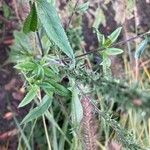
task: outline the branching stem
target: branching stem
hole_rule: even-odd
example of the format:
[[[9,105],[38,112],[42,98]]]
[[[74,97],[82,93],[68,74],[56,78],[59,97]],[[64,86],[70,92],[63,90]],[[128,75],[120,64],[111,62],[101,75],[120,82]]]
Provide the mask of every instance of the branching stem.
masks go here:
[[[135,36],[126,40],[121,41],[117,43],[110,45],[111,46],[115,46],[122,45],[130,41],[132,41],[138,38],[140,38],[146,35],[150,34],[150,31],[146,32],[140,35]],[[90,51],[86,53],[79,55],[78,55],[74,58],[79,58],[84,56],[87,55],[97,52],[103,50],[105,50],[105,48],[98,48],[98,49]]]

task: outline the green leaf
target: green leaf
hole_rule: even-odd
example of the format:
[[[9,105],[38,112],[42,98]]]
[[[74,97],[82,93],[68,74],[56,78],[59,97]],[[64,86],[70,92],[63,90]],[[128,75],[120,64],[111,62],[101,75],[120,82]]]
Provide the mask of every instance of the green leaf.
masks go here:
[[[15,68],[21,70],[26,71],[30,71],[34,70],[37,66],[35,63],[31,62],[23,62],[21,63],[17,63],[19,64],[15,65]]]
[[[102,47],[104,45],[106,40],[105,41],[105,37],[106,36],[102,35]]]
[[[123,53],[123,50],[118,48],[106,48],[108,49],[104,50],[104,53],[108,55],[117,55]]]
[[[51,95],[51,93],[55,92],[55,88],[49,83],[47,82],[43,82],[40,84],[39,85],[44,91],[47,95]]]
[[[20,32],[16,31],[14,31],[14,43],[12,47],[11,45],[11,49],[14,51],[18,52],[18,54],[21,50],[22,51],[25,53],[31,53],[32,45],[31,44],[31,40],[28,35],[27,35],[21,31]]]
[[[52,46],[52,43],[49,39],[45,33],[45,32],[44,30],[44,34],[43,36],[41,32],[41,40],[44,51],[45,49],[45,54],[49,54],[48,53],[50,50]]]
[[[58,75],[50,68],[46,67],[45,66],[44,71],[45,76],[52,78],[58,78]]]
[[[73,124],[78,125],[79,125],[83,117],[83,110],[79,97],[79,91],[75,86],[75,81],[73,81],[73,86],[71,92],[72,90],[72,103],[71,112],[71,116],[73,123]]]
[[[69,97],[71,93],[68,89],[61,85],[56,82],[55,80],[51,79],[48,81],[55,89],[55,92],[60,95],[62,96]]]
[[[139,59],[144,51],[148,43],[148,39],[147,38],[141,42],[136,50],[135,54],[134,58],[135,56],[135,59]]]
[[[111,61],[107,55],[103,55],[103,60],[100,65],[110,67],[111,65]]]
[[[47,111],[50,106],[52,102],[52,100],[49,96],[45,95],[44,98],[43,98],[41,103],[35,108],[30,111],[25,117],[21,123],[21,124],[26,123],[41,116],[42,115]]]
[[[94,30],[96,34],[98,40],[99,46],[103,46],[104,48],[105,41],[106,43],[105,36],[102,34],[101,34],[97,28],[94,28]]]
[[[19,105],[18,107],[22,107],[30,103],[35,97],[36,96],[39,89],[37,85],[33,85],[35,86],[32,86],[30,90],[26,95]]]
[[[31,39],[33,39],[30,34],[26,35],[28,34],[23,33],[23,31],[17,32],[19,31],[14,31],[13,36],[14,37],[13,44],[11,47],[11,51],[9,53],[9,58],[7,62],[13,62],[15,63],[27,61],[31,60],[32,57],[33,59],[33,51],[32,47],[33,45],[31,41]]]
[[[104,25],[102,26],[106,26],[106,17],[102,9],[101,8],[97,8],[97,9],[94,16],[95,18],[93,25],[94,28],[98,29],[101,23],[102,24]]]
[[[114,43],[117,39],[120,34],[120,33],[122,29],[122,27],[117,28],[115,31],[114,31],[111,33],[112,34],[107,37],[111,40],[111,43]]]
[[[102,47],[103,46],[105,48],[110,47],[112,43],[112,42],[108,37],[103,43]]]
[[[2,4],[3,14],[5,18],[8,18],[10,15],[10,11],[9,7],[5,2],[5,0]]]
[[[76,10],[78,13],[82,13],[86,12],[86,11],[89,7],[89,2],[86,2],[82,4],[77,7]]]
[[[111,77],[111,71],[110,67],[111,65],[111,61],[108,56],[108,54],[107,56],[104,52],[103,54],[103,60],[101,64],[99,65],[102,65],[103,70],[103,74],[106,79],[110,79]]]
[[[38,84],[41,88],[45,88],[53,90],[55,90],[55,89],[50,83],[43,81],[42,83]]]
[[[44,77],[44,68],[40,65],[38,64],[35,72],[37,77],[40,79],[43,79]]]
[[[29,33],[31,31],[35,32],[37,28],[38,20],[37,19],[37,15],[35,3],[33,3],[31,7],[30,13],[29,14],[25,20],[23,28],[23,32],[25,33]]]
[[[44,29],[45,29],[47,36],[48,34],[49,39],[53,41],[69,58],[73,59],[74,57],[73,51],[71,47],[65,32],[62,26],[59,18],[55,8],[52,4],[47,2],[47,1],[42,0],[38,0],[37,6],[38,10],[38,16]]]

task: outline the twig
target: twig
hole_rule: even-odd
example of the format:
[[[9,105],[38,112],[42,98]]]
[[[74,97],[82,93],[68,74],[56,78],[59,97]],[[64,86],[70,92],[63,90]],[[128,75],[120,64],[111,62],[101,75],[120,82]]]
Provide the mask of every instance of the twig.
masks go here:
[[[128,148],[131,147],[129,148],[134,148],[135,150],[139,149],[144,150],[146,149],[141,148],[136,142],[133,137],[132,134],[130,134],[127,130],[122,128],[119,123],[110,117],[108,113],[101,111],[92,100],[90,100],[88,96],[86,96],[82,89],[77,85],[77,86],[81,93],[83,97],[89,101],[94,108],[97,113],[101,115],[101,116],[114,131],[116,132],[118,139],[119,140],[121,141],[124,147]]]
[[[46,125],[45,116],[44,115],[42,116],[44,128],[47,141],[48,147],[49,150],[51,150],[51,145],[48,133],[48,130]]]
[[[38,30],[37,32],[36,32],[39,43],[41,50],[42,56],[44,56],[44,51],[40,37]]]
[[[76,9],[79,2],[79,0],[77,0],[72,12],[71,16],[68,18],[70,18],[68,22],[67,27],[68,28],[71,22]]]
[[[133,41],[135,39],[140,38],[146,35],[150,34],[150,31],[147,32],[140,35],[135,36],[126,40],[124,40],[114,44],[109,45],[111,46],[116,46],[124,44],[130,41]],[[79,58],[84,56],[87,55],[97,52],[103,50],[107,49],[105,48],[98,48],[97,50],[93,50],[89,52],[79,55],[78,55],[74,58]]]

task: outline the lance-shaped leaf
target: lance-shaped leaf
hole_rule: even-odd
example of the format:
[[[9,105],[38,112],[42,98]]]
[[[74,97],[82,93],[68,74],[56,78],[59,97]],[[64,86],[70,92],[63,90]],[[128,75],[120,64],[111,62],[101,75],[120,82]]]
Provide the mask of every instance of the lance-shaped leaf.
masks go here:
[[[16,65],[15,66],[16,69],[20,69],[19,70],[28,72],[29,71],[34,71],[32,70],[36,69],[37,65],[35,63],[27,61],[23,61],[25,62],[19,63]]]
[[[51,93],[55,92],[55,88],[50,84],[51,83],[45,82],[44,81],[40,84],[39,85],[47,95],[51,95]]]
[[[67,97],[70,97],[71,96],[71,92],[66,88],[62,85],[56,82],[55,80],[51,79],[46,82],[50,83],[55,89],[55,92],[59,95]]]
[[[121,32],[122,28],[123,27],[120,27],[118,28],[109,35],[108,37],[111,41],[111,43],[114,43],[117,39]]]
[[[22,123],[27,123],[28,122],[39,117],[45,113],[50,106],[52,102],[52,100],[49,96],[45,95],[44,98],[43,98],[41,103],[35,108],[30,111],[25,117],[21,123],[24,124]]]
[[[107,48],[104,52],[106,53],[104,54],[111,55],[117,55],[123,53],[123,50],[118,48]]]
[[[78,90],[75,86],[75,82],[73,80],[73,84],[74,84],[71,91],[72,91],[72,97],[71,112],[71,116],[73,124],[78,125],[79,125],[79,124],[81,121],[83,117],[83,110],[79,97],[79,91]]]
[[[39,89],[40,88],[36,85],[34,86],[32,86],[30,90],[26,95],[19,105],[18,107],[22,107],[30,103],[35,97],[36,96]]]
[[[38,0],[37,6],[38,12],[38,16],[44,29],[45,29],[47,36],[48,34],[49,39],[53,41],[69,58],[73,59],[74,57],[73,51],[71,47],[65,32],[62,26],[58,15],[54,6],[50,3],[49,3],[45,0]]]
[[[77,7],[76,10],[78,13],[82,13],[86,12],[89,7],[89,2],[86,2],[82,4]]]
[[[31,7],[30,13],[29,14],[25,20],[23,28],[23,32],[25,33],[29,33],[31,31],[35,32],[37,28],[37,21],[38,23],[37,19],[37,15],[35,3],[33,3]]]
[[[136,50],[135,55],[135,59],[139,59],[144,51],[148,43],[148,39],[147,38],[141,42]]]

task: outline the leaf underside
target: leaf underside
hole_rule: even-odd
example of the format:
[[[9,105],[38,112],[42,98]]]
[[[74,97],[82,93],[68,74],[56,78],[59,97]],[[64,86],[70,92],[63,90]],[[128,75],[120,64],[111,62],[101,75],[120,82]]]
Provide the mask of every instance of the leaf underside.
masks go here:
[[[37,5],[38,11],[38,16],[44,29],[45,29],[46,33],[47,34],[49,39],[53,41],[68,57],[72,59],[74,58],[73,51],[71,47],[65,32],[62,26],[59,18],[55,8],[53,5],[45,1],[39,0],[38,1]]]

